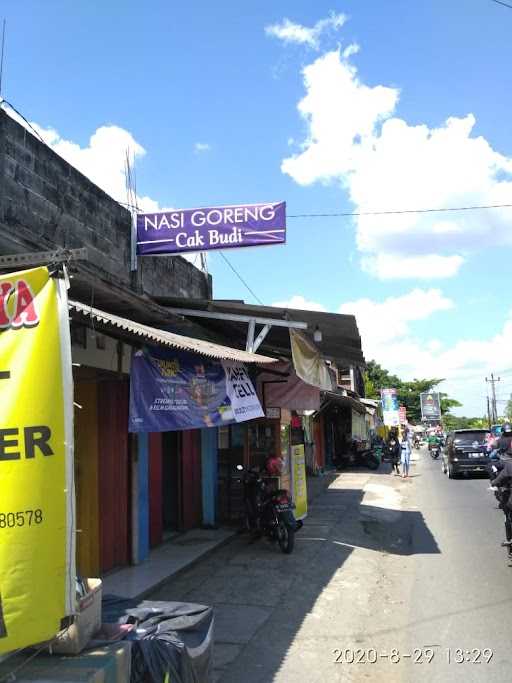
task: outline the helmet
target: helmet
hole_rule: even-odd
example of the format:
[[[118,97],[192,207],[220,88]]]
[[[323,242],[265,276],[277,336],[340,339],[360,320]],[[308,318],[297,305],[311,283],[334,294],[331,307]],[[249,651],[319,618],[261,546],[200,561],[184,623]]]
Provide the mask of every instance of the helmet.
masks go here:
[[[512,432],[512,426],[511,424],[507,422],[502,425],[502,433],[508,433]]]

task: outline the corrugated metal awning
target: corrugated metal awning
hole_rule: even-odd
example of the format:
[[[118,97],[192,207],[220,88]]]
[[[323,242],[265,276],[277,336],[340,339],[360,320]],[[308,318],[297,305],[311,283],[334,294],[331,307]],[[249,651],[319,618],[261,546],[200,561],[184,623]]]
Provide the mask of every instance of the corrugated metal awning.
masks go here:
[[[323,393],[324,398],[324,402],[320,410],[320,412],[326,408],[330,403],[336,403],[342,406],[349,407],[362,414],[366,413],[366,408],[361,402],[361,401],[350,396],[340,394],[333,392],[328,391]]]
[[[246,363],[256,363],[260,364],[276,362],[277,359],[181,335],[151,327],[101,310],[79,302],[69,300],[69,308],[73,318],[87,318],[92,320],[107,332],[111,330],[133,339],[156,345],[180,349],[196,353],[201,355],[224,360],[231,360]]]

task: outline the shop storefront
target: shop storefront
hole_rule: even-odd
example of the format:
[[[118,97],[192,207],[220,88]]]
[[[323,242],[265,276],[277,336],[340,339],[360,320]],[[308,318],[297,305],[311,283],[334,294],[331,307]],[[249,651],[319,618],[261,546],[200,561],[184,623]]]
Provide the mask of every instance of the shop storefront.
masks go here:
[[[325,468],[342,466],[348,463],[354,450],[366,449],[370,439],[369,424],[367,420],[368,411],[366,406],[358,399],[345,393],[325,392],[321,409],[314,417],[319,429],[323,426],[323,441],[325,449]],[[322,439],[317,430],[317,441],[321,443]]]
[[[75,420],[78,550],[78,570],[85,575],[100,575],[122,566],[143,560],[152,548],[167,540],[177,533],[194,527],[217,524],[218,482],[218,453],[225,455],[226,427],[208,426],[208,419],[201,426],[191,424],[185,429],[173,429],[152,424],[144,431],[130,431],[130,375],[133,370],[133,354],[145,343],[173,350],[177,345],[195,355],[198,380],[190,390],[201,407],[208,396],[208,383],[201,374],[208,358],[213,354],[235,363],[238,356],[246,362],[268,362],[272,359],[161,331],[71,301],[70,309],[73,317],[73,351],[76,406]],[[244,449],[247,438],[245,424],[232,424],[228,432],[229,448]],[[161,398],[157,406],[165,405],[169,398]],[[222,411],[217,414],[222,422]],[[173,368],[162,365],[166,371]]]

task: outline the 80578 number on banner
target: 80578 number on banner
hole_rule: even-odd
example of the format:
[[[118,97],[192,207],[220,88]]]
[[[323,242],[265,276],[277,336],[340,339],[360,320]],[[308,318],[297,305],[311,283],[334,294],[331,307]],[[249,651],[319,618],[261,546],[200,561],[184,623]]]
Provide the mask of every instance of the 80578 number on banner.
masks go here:
[[[43,523],[43,510],[39,508],[37,509],[13,512],[0,512],[0,529],[28,526],[39,525]]]

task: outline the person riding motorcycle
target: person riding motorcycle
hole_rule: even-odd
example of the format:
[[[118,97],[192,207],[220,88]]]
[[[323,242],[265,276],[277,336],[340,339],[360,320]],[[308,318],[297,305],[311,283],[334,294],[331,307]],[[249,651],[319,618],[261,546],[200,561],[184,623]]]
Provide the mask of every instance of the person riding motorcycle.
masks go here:
[[[512,504],[512,487],[510,487],[512,480],[512,426],[507,422],[503,427],[502,433],[498,441],[497,448],[500,454],[500,462],[493,468],[499,472],[491,481],[491,486],[499,488],[502,487],[509,490],[502,495],[497,494],[499,501],[499,506],[505,514],[505,524],[506,540],[504,545],[508,547],[509,556],[512,560],[512,524],[511,520]]]
[[[436,447],[440,448],[442,444],[442,442],[441,438],[437,433],[433,433],[428,436],[427,442],[428,444],[428,451],[432,450],[432,448]]]
[[[512,444],[512,424],[508,423],[503,424],[501,433],[496,445],[496,449],[497,449],[500,455],[506,453],[511,452]]]

